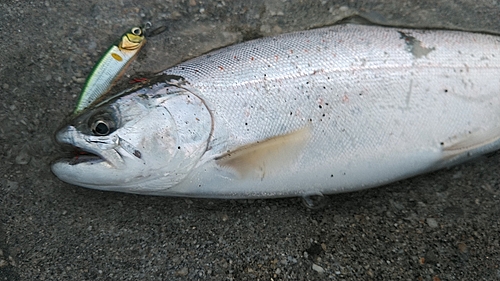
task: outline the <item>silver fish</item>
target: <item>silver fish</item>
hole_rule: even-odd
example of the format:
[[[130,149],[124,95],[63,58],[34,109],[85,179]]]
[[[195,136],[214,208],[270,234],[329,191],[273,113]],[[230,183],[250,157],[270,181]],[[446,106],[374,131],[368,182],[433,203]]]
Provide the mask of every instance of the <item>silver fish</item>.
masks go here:
[[[300,196],[345,192],[378,186],[461,162],[500,148],[500,36],[455,31],[402,29],[362,25],[345,24],[330,27],[260,39],[224,48],[183,63],[157,74],[146,87],[122,93],[85,111],[57,133],[57,142],[77,147],[85,154],[71,159],[60,159],[52,165],[52,172],[63,181],[84,187],[141,194],[196,197],[241,198]]]

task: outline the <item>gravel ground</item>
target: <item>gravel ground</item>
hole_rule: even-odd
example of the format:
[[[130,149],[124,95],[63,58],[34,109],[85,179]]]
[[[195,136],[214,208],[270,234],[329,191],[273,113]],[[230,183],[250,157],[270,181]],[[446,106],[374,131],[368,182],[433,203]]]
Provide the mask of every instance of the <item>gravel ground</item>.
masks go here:
[[[198,0],[28,1],[3,0],[0,6],[2,13],[0,20],[0,108],[0,280],[434,280],[500,280],[500,171],[500,154],[495,154],[449,169],[398,182],[384,187],[353,193],[328,196],[324,207],[318,210],[306,209],[298,198],[271,200],[211,200],[139,196],[83,189],[62,183],[51,174],[49,165],[58,151],[51,136],[72,110],[87,74],[104,50],[124,31],[132,26],[149,21],[155,26],[168,25],[168,31],[151,39],[127,73],[156,71],[216,48],[257,37],[328,25],[350,15],[362,15],[377,23],[402,26],[461,29],[492,32],[500,31],[500,1],[408,1],[266,0],[202,1]]]

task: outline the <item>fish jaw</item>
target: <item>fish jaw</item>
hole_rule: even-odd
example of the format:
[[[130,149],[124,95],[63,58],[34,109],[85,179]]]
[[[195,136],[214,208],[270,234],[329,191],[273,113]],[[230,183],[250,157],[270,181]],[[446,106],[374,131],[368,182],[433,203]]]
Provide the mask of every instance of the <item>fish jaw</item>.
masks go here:
[[[117,148],[119,145],[117,137],[111,138],[106,138],[95,136],[91,136],[80,133],[74,126],[69,126],[59,131],[56,135],[56,141],[62,145],[68,145],[85,154],[81,155],[76,155],[72,158],[64,158],[59,160],[52,165],[52,172],[63,181],[74,184],[91,187],[97,184],[107,183],[109,186],[110,171],[115,171],[115,173],[125,168],[125,160],[123,156],[118,153]],[[92,184],[88,182],[88,174],[92,175]]]

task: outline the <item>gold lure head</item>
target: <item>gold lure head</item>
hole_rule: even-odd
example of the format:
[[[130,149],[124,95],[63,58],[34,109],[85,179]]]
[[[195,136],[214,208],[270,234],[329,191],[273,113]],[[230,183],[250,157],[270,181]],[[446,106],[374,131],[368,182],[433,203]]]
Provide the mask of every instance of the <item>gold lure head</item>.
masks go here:
[[[141,48],[142,46],[145,42],[145,37],[143,29],[139,27],[132,27],[131,30],[124,34],[121,39],[118,45],[119,48],[123,50],[135,50]]]

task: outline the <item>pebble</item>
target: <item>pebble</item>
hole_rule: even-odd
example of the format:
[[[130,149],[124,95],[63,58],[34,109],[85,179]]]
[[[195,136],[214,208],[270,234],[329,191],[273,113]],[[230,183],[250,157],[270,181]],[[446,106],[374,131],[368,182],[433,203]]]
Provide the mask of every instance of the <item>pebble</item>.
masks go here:
[[[0,268],[4,267],[8,265],[7,261],[3,259],[0,259]]]
[[[465,243],[461,242],[457,245],[459,250],[462,253],[466,253],[468,251],[467,246]]]
[[[312,265],[312,269],[317,272],[320,273],[324,273],[325,271],[322,267],[313,263]]]
[[[188,275],[189,271],[187,267],[185,267],[179,270],[174,274],[177,276],[184,276]]]
[[[17,189],[19,185],[18,182],[14,181],[7,180],[7,189],[10,191]],[[2,256],[2,253],[0,249],[0,256]]]
[[[94,41],[90,41],[90,43],[88,45],[88,49],[91,50],[95,50],[97,46],[97,43]]]
[[[49,74],[45,77],[45,81],[50,81],[52,78],[51,74]]]
[[[268,25],[266,24],[262,24],[264,25],[261,25],[260,30],[260,32],[266,34],[270,33],[271,29],[272,28]]]
[[[72,79],[74,82],[79,83],[80,83],[80,84],[85,82],[85,78],[81,77],[77,77],[73,76]]]
[[[23,150],[23,151],[20,152],[15,159],[16,164],[23,165],[25,165],[29,163],[31,158],[27,152]]]
[[[437,228],[438,226],[438,222],[433,218],[427,218],[426,220],[426,224],[427,223],[429,227],[433,228]]]
[[[452,179],[459,179],[463,177],[463,175],[462,171],[459,171],[455,173],[452,177]]]
[[[9,88],[9,84],[5,83],[2,85],[2,87],[5,91],[6,90]]]

